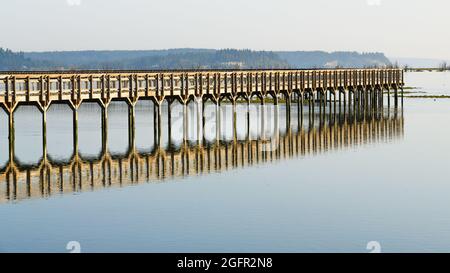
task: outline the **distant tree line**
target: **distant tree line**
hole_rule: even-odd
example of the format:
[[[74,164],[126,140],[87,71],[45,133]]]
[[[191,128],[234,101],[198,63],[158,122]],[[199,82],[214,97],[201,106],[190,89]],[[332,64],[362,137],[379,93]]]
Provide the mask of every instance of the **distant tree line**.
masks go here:
[[[14,52],[8,49],[4,49],[0,47],[0,70],[22,70],[41,69],[45,69],[54,68],[54,64],[52,62],[36,60],[33,60],[25,56],[25,53],[21,52]]]
[[[19,70],[28,68],[32,63],[33,62],[29,59],[25,58],[23,53],[19,52],[20,53],[15,53],[8,49],[6,49],[0,48],[0,67],[4,70]]]
[[[358,68],[381,67],[393,67],[394,65],[381,53],[334,52],[312,51],[277,51],[261,51],[226,49],[221,50],[207,49],[188,49],[147,50],[133,51],[73,51],[51,52],[15,52],[5,49],[0,49],[0,70],[31,70],[44,69],[59,70],[82,69],[176,69],[230,69],[239,68],[243,69],[252,68],[341,68],[354,67]]]
[[[450,70],[450,68],[449,64],[445,61],[443,61],[439,66],[439,70],[442,71]]]
[[[201,52],[177,53],[160,56],[152,56],[136,58],[119,61],[111,61],[85,64],[80,67],[83,68],[110,69],[208,69],[231,68],[290,68],[289,64],[273,52],[242,50],[231,50],[226,49],[212,52]]]

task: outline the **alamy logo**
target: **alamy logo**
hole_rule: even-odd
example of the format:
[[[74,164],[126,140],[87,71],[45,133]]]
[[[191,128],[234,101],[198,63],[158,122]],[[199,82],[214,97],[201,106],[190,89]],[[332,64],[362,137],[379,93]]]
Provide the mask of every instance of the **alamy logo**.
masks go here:
[[[381,0],[367,0],[367,4],[370,6],[380,6],[381,4]]]
[[[69,253],[81,253],[81,244],[77,241],[71,241],[67,243],[66,248],[68,251],[69,249]]]
[[[81,4],[81,0],[66,0],[67,4],[70,6],[80,6]]]
[[[366,248],[368,250],[370,250],[370,253],[381,253],[381,244],[377,241],[371,241],[367,243]]]

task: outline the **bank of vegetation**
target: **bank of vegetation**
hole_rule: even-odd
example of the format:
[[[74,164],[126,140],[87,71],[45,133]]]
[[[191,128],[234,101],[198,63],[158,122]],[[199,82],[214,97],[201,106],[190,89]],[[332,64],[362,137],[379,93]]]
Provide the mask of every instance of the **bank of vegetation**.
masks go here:
[[[145,70],[150,69],[237,69],[264,68],[268,69],[287,68],[297,68],[301,69],[312,68],[347,68],[393,67],[390,61],[381,53],[333,52],[313,51],[262,51],[227,49],[220,50],[208,49],[178,49],[156,50],[124,51],[78,51],[32,52],[15,52],[1,48],[0,61],[0,70],[40,70],[44,69],[51,70],[94,69],[130,69],[134,70],[141,69]]]

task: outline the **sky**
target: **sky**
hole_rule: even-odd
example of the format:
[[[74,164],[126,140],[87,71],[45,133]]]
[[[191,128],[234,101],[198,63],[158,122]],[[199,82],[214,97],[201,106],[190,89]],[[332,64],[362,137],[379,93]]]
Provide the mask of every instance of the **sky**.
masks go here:
[[[124,50],[178,48],[232,48],[262,50],[314,50],[337,51],[381,52],[390,57],[405,57],[450,59],[450,21],[448,17],[450,9],[450,1],[445,0],[280,0],[74,0],[1,0],[0,33],[0,47],[9,48],[15,51],[84,50]]]

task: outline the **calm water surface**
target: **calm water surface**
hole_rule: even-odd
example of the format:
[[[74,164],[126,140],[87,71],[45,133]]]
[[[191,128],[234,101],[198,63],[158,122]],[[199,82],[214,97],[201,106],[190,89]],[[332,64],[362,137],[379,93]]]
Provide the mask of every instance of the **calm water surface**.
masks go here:
[[[219,131],[216,127],[214,106],[208,106],[205,134],[198,132],[195,105],[190,105],[187,134],[190,140],[202,135],[205,139],[200,153],[196,140],[183,145],[182,106],[175,106],[173,111],[172,139],[167,136],[168,127],[164,125],[160,149],[155,142],[152,105],[148,103],[139,104],[136,114],[136,131],[134,141],[129,139],[125,104],[117,103],[109,110],[108,151],[102,150],[99,109],[94,105],[83,105],[79,115],[78,153],[73,152],[72,113],[63,106],[53,106],[48,115],[47,150],[50,182],[58,181],[58,165],[63,169],[63,193],[58,192],[57,185],[41,185],[39,179],[43,151],[40,113],[34,108],[20,108],[16,115],[15,164],[22,175],[18,179],[15,199],[10,186],[1,185],[0,220],[0,252],[26,251],[64,252],[68,241],[79,241],[84,252],[108,251],[177,252],[366,252],[367,241],[379,241],[384,252],[449,251],[450,247],[450,141],[450,100],[416,99],[407,98],[405,102],[403,115],[394,117],[351,122],[327,121],[310,124],[306,117],[299,129],[296,108],[292,108],[290,124],[286,122],[286,109],[280,104],[278,118],[274,118],[277,109],[269,107],[262,112],[259,106],[252,106],[250,128],[246,128],[245,106],[238,106],[236,129],[234,133],[231,112],[223,110]],[[407,76],[408,85],[419,87],[431,94],[450,94],[448,74],[414,73]],[[251,160],[234,152],[230,143],[235,133],[241,146],[234,151],[248,152],[249,147],[265,135],[274,136],[278,131],[280,142],[264,145],[265,153],[254,153]],[[0,166],[8,166],[9,156],[6,114],[0,116]],[[315,139],[321,140],[295,155],[296,139]],[[102,161],[111,163],[110,175],[102,175]],[[26,170],[37,170],[29,173],[32,187],[26,189]],[[69,175],[73,168],[82,165],[80,176]],[[355,141],[345,137],[349,132],[360,132]],[[222,140],[218,145],[214,140],[219,134]],[[92,170],[93,175],[78,179]],[[165,120],[168,112],[163,108]]]

